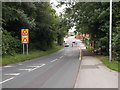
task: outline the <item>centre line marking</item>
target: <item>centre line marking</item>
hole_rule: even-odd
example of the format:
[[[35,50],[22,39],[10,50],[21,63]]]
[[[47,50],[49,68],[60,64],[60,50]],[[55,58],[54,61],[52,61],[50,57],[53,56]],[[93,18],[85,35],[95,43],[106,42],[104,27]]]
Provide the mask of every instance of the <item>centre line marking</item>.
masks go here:
[[[0,83],[1,84],[13,79],[15,78],[13,77],[10,78],[5,80],[1,82]]]
[[[20,75],[20,73],[9,73],[4,75],[14,75],[15,76]]]
[[[54,62],[58,60],[59,59],[55,59],[49,62]]]

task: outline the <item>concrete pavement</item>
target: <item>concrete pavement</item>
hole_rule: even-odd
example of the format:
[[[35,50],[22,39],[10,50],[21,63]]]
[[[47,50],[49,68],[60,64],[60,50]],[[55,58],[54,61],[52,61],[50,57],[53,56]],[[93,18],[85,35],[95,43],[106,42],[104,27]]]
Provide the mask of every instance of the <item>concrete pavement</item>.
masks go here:
[[[79,73],[76,81],[75,88],[118,88],[118,72],[111,70],[105,66],[103,64],[100,60],[92,56],[84,56],[81,62]]]

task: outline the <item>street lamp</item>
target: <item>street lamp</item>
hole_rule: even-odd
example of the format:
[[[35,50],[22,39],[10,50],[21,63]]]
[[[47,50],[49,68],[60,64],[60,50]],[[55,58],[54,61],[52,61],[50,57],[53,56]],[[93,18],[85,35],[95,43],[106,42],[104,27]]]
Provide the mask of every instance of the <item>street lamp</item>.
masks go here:
[[[112,0],[110,0],[110,19],[109,32],[109,62],[113,61],[112,60]]]

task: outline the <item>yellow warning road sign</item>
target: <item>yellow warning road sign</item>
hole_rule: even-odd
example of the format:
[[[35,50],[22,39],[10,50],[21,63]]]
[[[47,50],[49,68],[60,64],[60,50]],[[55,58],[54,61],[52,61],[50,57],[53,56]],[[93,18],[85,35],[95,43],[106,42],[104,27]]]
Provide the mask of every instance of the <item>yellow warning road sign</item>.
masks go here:
[[[29,42],[29,29],[21,29],[21,43],[24,44],[28,44]]]

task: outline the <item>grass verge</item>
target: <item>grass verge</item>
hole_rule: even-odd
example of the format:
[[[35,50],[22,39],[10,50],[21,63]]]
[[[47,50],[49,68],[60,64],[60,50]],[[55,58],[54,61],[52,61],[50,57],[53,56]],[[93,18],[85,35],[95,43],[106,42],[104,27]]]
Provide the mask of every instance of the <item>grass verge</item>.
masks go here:
[[[2,60],[0,60],[0,65],[6,65],[15,63],[20,62],[24,62],[22,61],[28,60],[39,57],[44,56],[57,51],[61,49],[63,47],[61,46],[54,46],[54,47],[46,51],[36,51],[38,50],[34,51],[30,51],[29,54],[30,55],[17,54],[14,56],[12,56],[8,55],[2,58]]]
[[[120,72],[120,62],[114,60],[111,62],[109,62],[109,60],[107,56],[95,56],[98,58],[102,61],[104,65],[113,70]]]

